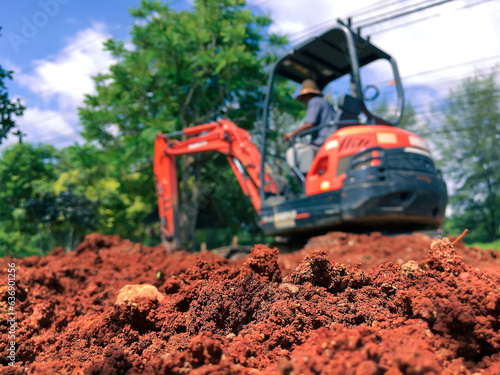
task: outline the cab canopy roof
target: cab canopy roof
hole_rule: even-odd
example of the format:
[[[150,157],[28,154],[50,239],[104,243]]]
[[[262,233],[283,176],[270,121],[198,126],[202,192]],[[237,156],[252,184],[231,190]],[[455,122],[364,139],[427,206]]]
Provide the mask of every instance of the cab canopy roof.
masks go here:
[[[359,36],[343,25],[339,24],[321,35],[308,40],[280,58],[274,67],[275,73],[299,83],[308,78],[314,80],[322,90],[328,83],[351,72],[356,81],[359,74],[359,68],[381,58],[392,60],[390,56]]]

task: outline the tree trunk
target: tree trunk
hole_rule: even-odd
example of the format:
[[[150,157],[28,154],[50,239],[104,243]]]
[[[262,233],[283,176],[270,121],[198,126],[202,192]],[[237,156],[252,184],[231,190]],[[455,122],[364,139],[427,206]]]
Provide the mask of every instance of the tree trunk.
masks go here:
[[[42,239],[40,228],[41,224],[39,223],[36,224],[37,228],[39,241],[39,244],[41,256],[45,255],[44,254],[43,248]]]
[[[200,164],[195,162],[193,166],[194,171],[193,172],[194,181],[192,191],[191,200],[191,204],[193,208],[192,215],[189,225],[189,235],[191,240],[192,246],[193,251],[196,250],[195,232],[196,228],[196,224],[199,211],[200,194],[199,183],[200,172],[201,170]]]
[[[69,230],[69,234],[68,232],[66,236],[65,234],[66,239],[64,248],[65,246],[65,251],[68,252],[72,250],[73,244],[73,239],[74,227],[75,226],[71,225]]]
[[[195,251],[195,235],[196,225],[199,209],[199,201],[200,197],[199,180],[201,170],[201,166],[199,163],[193,162],[193,156],[181,156],[181,180],[179,186],[179,197],[180,199],[178,211],[178,217],[180,245],[182,249]]]
[[[486,200],[486,204],[490,222],[488,226],[489,238],[490,243],[496,241],[496,233],[498,229],[496,218],[496,199],[495,192],[491,183],[488,180],[487,184],[488,188],[488,197]]]
[[[190,215],[190,211],[188,203],[190,201],[189,180],[189,173],[188,169],[189,165],[187,158],[187,156],[181,156],[181,179],[179,185],[179,195],[178,218],[178,227],[180,243],[181,248],[188,250],[190,248],[189,243],[190,239],[189,230]]]

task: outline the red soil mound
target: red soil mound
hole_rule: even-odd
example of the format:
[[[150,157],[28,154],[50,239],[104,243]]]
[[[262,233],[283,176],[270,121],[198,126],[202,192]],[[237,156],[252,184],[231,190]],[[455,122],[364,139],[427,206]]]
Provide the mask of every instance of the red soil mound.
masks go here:
[[[68,254],[58,248],[45,258],[34,257],[21,260],[2,259],[0,275],[7,281],[7,263],[16,262],[17,368],[0,367],[0,373],[54,374],[59,373],[97,374],[206,374],[210,373],[329,374],[500,374],[500,278],[494,271],[499,265],[496,253],[451,246],[448,239],[431,241],[425,236],[384,237],[378,234],[366,235],[331,233],[314,239],[300,252],[284,255],[258,244],[249,257],[235,261],[226,260],[212,254],[165,253],[161,247],[147,247],[111,236],[91,235],[74,251]],[[0,292],[3,319],[0,351],[7,351],[7,293],[4,287]],[[157,288],[163,298],[151,287],[130,286],[121,291],[134,294],[115,302],[122,286],[148,284]],[[5,366],[10,362],[3,356],[1,364]]]

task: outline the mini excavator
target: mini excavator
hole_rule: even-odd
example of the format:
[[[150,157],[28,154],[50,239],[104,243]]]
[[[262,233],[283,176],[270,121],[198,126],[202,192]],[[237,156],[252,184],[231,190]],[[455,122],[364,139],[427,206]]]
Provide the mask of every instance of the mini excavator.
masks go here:
[[[162,237],[171,240],[177,239],[178,186],[175,156],[181,155],[214,152],[225,155],[245,195],[249,197],[257,215],[258,224],[265,235],[290,237],[336,230],[407,232],[436,229],[442,225],[447,201],[447,190],[441,174],[436,168],[425,140],[414,133],[396,127],[402,116],[404,101],[403,89],[396,62],[391,56],[360,36],[340,21],[337,26],[305,42],[279,58],[271,68],[263,111],[263,124],[260,149],[253,143],[250,133],[227,119],[191,127],[175,133],[157,135],[155,141],[154,167]],[[346,87],[337,104],[335,122],[323,125],[331,128],[331,134],[305,167],[297,157],[290,167],[290,172],[300,189],[291,190],[287,188],[290,180],[274,173],[272,166],[280,156],[269,153],[270,108],[273,90],[277,77],[299,83],[312,78],[325,93],[330,88]],[[392,109],[393,113],[386,116],[378,115],[370,101],[378,96],[383,97],[385,109]],[[318,130],[319,126],[296,135],[291,141],[291,148],[311,132]],[[391,80],[381,78],[386,72],[390,73]],[[174,139],[182,135],[184,140]],[[395,101],[388,104],[387,99]]]

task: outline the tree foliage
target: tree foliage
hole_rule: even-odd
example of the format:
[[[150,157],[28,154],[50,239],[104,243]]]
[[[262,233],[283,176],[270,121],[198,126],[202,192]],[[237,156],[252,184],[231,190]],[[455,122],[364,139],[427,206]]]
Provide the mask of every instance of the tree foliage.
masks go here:
[[[155,188],[145,189],[139,185],[142,180],[141,173],[137,172],[120,175],[120,169],[115,168],[107,151],[90,144],[76,145],[68,147],[61,152],[61,172],[54,186],[54,191],[58,194],[65,191],[69,191],[82,196],[97,204],[95,208],[96,214],[94,225],[99,232],[105,234],[119,234],[125,237],[146,241],[147,239],[144,235],[144,225],[141,221],[141,213],[153,211],[156,207],[151,204],[147,205],[144,196],[151,196],[150,190]]]
[[[467,237],[472,241],[493,241],[499,236],[498,227],[500,220],[500,201],[499,197],[500,175],[500,153],[498,145],[500,140],[500,88],[497,82],[497,77],[493,72],[490,76],[466,79],[458,89],[451,91],[443,106],[443,123],[439,138],[435,137],[441,147],[445,176],[452,182],[451,187],[454,191],[451,201],[453,212],[448,228],[459,232],[467,227],[472,231]]]
[[[0,179],[2,186],[0,190],[0,221],[14,225],[15,212],[18,208],[23,207],[25,200],[50,189],[50,185],[57,177],[57,171],[58,155],[56,150],[52,146],[46,145],[34,146],[30,144],[17,144],[3,151],[0,163]]]
[[[39,247],[36,242],[31,241],[29,237],[37,235],[37,227],[26,218],[25,206],[26,200],[46,191],[50,190],[50,186],[57,176],[57,152],[52,146],[42,145],[36,147],[30,144],[17,144],[3,151],[0,160],[0,182],[1,186],[0,193],[0,222],[0,246],[7,250],[23,253],[36,251]],[[41,237],[36,240],[41,242]]]
[[[137,214],[139,219],[149,215],[148,208],[156,206],[152,169],[153,141],[156,133],[180,130],[198,124],[215,120],[220,117],[230,118],[243,128],[250,128],[255,121],[263,95],[263,87],[265,83],[264,66],[274,58],[272,54],[264,52],[263,47],[283,43],[283,39],[275,36],[266,37],[262,30],[271,23],[269,17],[253,15],[241,0],[195,0],[192,10],[178,12],[158,1],[142,1],[137,9],[131,11],[134,21],[130,46],[114,39],[107,41],[106,46],[116,60],[109,73],[95,77],[96,94],[87,96],[84,106],[79,110],[87,141],[97,142],[108,155],[109,164],[116,176],[136,175],[134,180],[120,181],[121,190],[133,200],[142,199],[146,201],[145,209]],[[180,177],[180,223],[184,246],[192,239],[198,211],[207,183],[217,180],[217,175],[226,171],[227,165],[222,166],[220,161],[211,167],[204,164],[211,157],[197,156],[181,158],[179,171]],[[227,216],[235,216],[232,210]]]
[[[50,233],[52,240],[61,245],[68,251],[72,249],[83,240],[83,235],[96,228],[96,202],[90,200],[83,195],[78,195],[71,191],[64,191],[56,195],[52,192],[47,192],[26,200],[24,207],[26,212],[26,218]]]
[[[414,106],[411,101],[407,101],[404,108],[398,127],[419,134],[420,131],[419,126],[418,116]]]
[[[86,196],[73,186],[63,186],[57,183],[66,173],[61,162],[61,153],[51,146],[24,143],[14,145],[4,150],[0,158],[0,179],[1,183],[0,198],[0,247],[5,253],[12,252],[24,255],[36,253],[43,253],[59,245],[63,246],[69,250],[82,240],[84,235],[97,228],[98,215],[96,202]]]
[[[3,69],[0,65],[0,145],[5,137],[6,138],[9,133],[15,126],[15,122],[12,116],[21,116],[25,108],[21,103],[19,99],[13,101],[9,96],[6,85],[6,81],[13,78],[13,72],[8,70]]]

